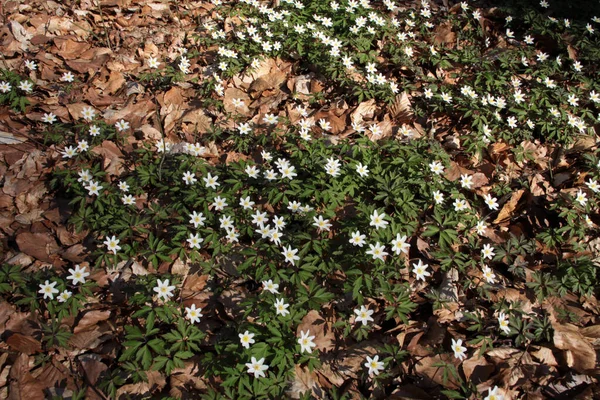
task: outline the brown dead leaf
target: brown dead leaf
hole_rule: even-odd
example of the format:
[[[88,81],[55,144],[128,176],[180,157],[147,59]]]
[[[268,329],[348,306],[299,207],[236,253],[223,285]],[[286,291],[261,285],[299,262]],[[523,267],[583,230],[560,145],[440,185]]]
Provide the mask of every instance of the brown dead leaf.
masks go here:
[[[87,51],[80,55],[80,59],[70,60],[66,60],[66,64],[72,69],[81,74],[88,73],[93,76],[110,58],[112,51],[107,48],[95,48]]]
[[[316,345],[316,349],[322,352],[327,352],[331,350],[335,347],[335,335],[333,332],[331,325],[331,321],[327,321],[317,310],[311,310],[303,318],[297,329],[298,337],[301,331],[309,331],[311,336],[315,336],[313,341]]]
[[[401,124],[411,122],[414,115],[414,112],[410,101],[406,92],[397,95],[393,104],[389,106],[389,110],[392,118],[397,121]]]
[[[437,26],[434,31],[434,44],[437,46],[443,45],[450,48],[454,47],[456,40],[456,33],[452,31],[452,26],[451,22],[446,22]]]
[[[20,251],[44,262],[52,263],[54,259],[54,256],[60,249],[55,239],[51,235],[50,233],[40,233],[22,232],[16,236],[16,241]]]
[[[108,310],[104,311],[98,310],[94,310],[86,313],[80,320],[77,325],[74,329],[74,333],[81,332],[97,324],[98,322],[106,320],[110,317],[112,311]]]
[[[226,88],[225,93],[224,100],[223,100],[225,111],[229,113],[236,114],[240,114],[246,116],[250,116],[251,114],[250,110],[248,107],[251,101],[249,96],[243,91],[239,89],[233,88]],[[245,104],[241,107],[236,107],[233,103],[234,98],[235,99],[242,100]]]
[[[33,337],[14,332],[10,334],[5,338],[5,342],[13,349],[19,352],[29,355],[34,354],[42,350],[41,343]]]
[[[311,372],[308,368],[296,365],[294,378],[289,389],[286,393],[291,399],[300,399],[303,393],[310,392],[316,399],[323,398],[325,394],[320,386],[316,371]]]
[[[35,379],[30,372],[30,357],[25,354],[20,354],[16,359],[10,371],[11,382],[9,388],[9,395],[7,400],[44,400],[46,397],[44,393],[45,388],[42,382]]]
[[[432,382],[438,385],[442,385],[447,388],[452,389],[458,388],[461,384],[450,374],[448,374],[448,380],[444,379],[444,374],[443,367],[437,366],[441,363],[454,363],[455,361],[454,357],[450,354],[438,354],[440,355],[429,356],[418,360],[415,365],[415,372],[426,381]]]
[[[464,360],[462,364],[463,371],[466,378],[475,384],[481,383],[487,380],[495,370],[494,366],[487,362],[487,360],[483,357],[477,356]]]
[[[553,353],[551,349],[546,347],[540,346],[540,347],[532,349],[531,353],[533,357],[537,359],[540,363],[549,366],[558,366],[558,364]]]
[[[524,189],[520,189],[514,192],[508,202],[504,204],[497,217],[493,223],[496,224],[503,223],[509,221],[518,205],[519,201],[523,195],[525,191]]]
[[[78,361],[79,361],[87,379],[92,385],[95,385],[99,377],[102,373],[108,369],[108,366],[101,361],[101,357],[96,354],[84,354],[78,357]]]
[[[594,369],[596,365],[596,353],[593,347],[583,335],[577,326],[570,324],[562,324],[554,321],[552,324],[554,331],[554,344],[558,349],[566,351],[566,357],[567,365],[579,372],[583,372]]]
[[[166,381],[164,376],[157,371],[146,371],[147,381],[134,384],[129,384],[122,386],[117,390],[116,397],[119,398],[124,395],[149,395],[155,392],[162,390],[166,385]]]
[[[350,115],[351,120],[353,124],[358,124],[363,123],[365,119],[371,119],[374,117],[374,113],[376,109],[375,99],[371,99],[360,103],[357,107]]]
[[[123,154],[113,141],[104,140],[100,146],[94,147],[91,151],[96,154],[100,155],[104,157],[103,163],[103,167],[106,172],[111,175],[120,175],[123,170],[122,163],[123,165]]]

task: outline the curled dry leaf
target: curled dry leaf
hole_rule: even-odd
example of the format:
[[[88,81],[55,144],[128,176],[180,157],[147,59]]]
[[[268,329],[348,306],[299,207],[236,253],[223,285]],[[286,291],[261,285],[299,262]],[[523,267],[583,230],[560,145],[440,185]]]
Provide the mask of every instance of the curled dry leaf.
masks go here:
[[[504,204],[498,215],[494,221],[494,224],[504,223],[510,220],[514,213],[521,198],[525,191],[524,189],[520,189],[512,194],[508,202]]]

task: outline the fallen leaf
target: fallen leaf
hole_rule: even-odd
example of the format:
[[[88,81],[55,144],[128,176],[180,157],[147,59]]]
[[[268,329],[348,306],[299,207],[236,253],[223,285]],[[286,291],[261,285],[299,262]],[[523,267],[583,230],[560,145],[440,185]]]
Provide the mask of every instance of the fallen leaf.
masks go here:
[[[594,369],[596,365],[596,353],[592,345],[584,337],[577,326],[570,324],[561,324],[557,322],[552,323],[554,331],[554,344],[558,349],[566,351],[566,361],[568,366],[579,372],[583,372]]]
[[[77,325],[74,329],[74,334],[85,330],[97,324],[98,322],[106,320],[110,317],[112,311],[108,310],[103,311],[99,310],[95,310],[84,313],[84,315],[79,321]]]
[[[394,102],[389,106],[389,110],[391,115],[393,119],[397,121],[401,124],[411,122],[414,115],[414,112],[410,101],[406,92],[397,95]]]
[[[303,318],[297,329],[297,336],[299,337],[301,331],[309,331],[311,336],[315,336],[313,341],[316,345],[315,349],[324,352],[328,352],[334,348],[334,343],[336,338],[331,326],[331,322],[326,320],[317,310],[311,310]]]
[[[521,198],[525,191],[524,189],[520,189],[512,194],[508,202],[504,204],[498,215],[493,223],[496,224],[503,223],[509,221],[513,214]]]

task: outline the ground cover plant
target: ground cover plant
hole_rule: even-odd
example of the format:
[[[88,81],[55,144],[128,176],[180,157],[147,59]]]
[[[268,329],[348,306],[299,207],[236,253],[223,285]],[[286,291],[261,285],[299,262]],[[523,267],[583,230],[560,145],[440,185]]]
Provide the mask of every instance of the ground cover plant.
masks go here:
[[[1,236],[0,294],[2,345],[0,384],[1,398],[222,398],[245,399],[280,398],[407,398],[432,399],[593,398],[598,396],[598,205],[600,159],[597,144],[600,95],[598,76],[600,18],[566,4],[548,1],[504,4],[371,1],[255,1],[170,2],[124,0],[104,2],[8,2],[5,6],[0,72]]]

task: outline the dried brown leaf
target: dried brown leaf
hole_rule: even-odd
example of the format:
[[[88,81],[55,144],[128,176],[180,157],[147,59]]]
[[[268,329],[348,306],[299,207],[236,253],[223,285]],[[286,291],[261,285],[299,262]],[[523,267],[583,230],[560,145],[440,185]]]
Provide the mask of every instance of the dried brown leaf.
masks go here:
[[[561,324],[553,321],[552,325],[554,329],[554,344],[558,349],[566,351],[566,357],[567,365],[579,372],[584,372],[595,368],[596,362],[596,353],[593,347],[589,342],[582,334],[577,326],[570,324]]]
[[[517,207],[518,203],[525,191],[524,189],[520,189],[514,192],[508,202],[504,204],[498,215],[494,221],[494,224],[498,224],[500,223],[507,222],[512,217],[514,212]]]

